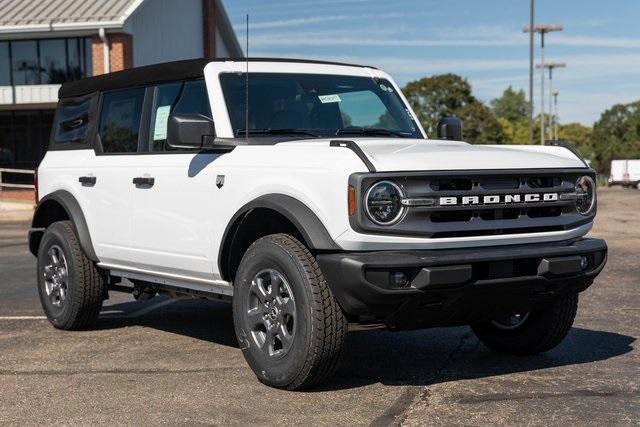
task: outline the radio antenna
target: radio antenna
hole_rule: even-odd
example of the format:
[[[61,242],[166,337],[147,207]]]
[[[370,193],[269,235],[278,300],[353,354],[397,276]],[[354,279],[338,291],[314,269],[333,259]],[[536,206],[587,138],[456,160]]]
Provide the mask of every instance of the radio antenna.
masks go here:
[[[245,77],[246,81],[245,82],[245,139],[248,143],[249,135],[249,14],[246,14],[246,47],[245,66],[246,64]]]

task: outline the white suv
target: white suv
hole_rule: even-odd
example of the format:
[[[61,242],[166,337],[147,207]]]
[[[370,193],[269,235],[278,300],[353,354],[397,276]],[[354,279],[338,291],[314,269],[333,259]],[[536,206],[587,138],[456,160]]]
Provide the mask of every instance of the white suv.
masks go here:
[[[583,238],[592,225],[596,209],[595,174],[576,153],[562,146],[473,146],[461,141],[461,127],[456,118],[443,118],[438,127],[438,140],[428,140],[416,116],[390,75],[371,67],[315,61],[253,59],[249,62],[190,60],[138,68],[63,84],[48,152],[38,170],[39,201],[29,236],[30,249],[38,258],[38,288],[45,313],[56,328],[79,329],[95,320],[109,291],[127,291],[142,299],[161,294],[231,300],[237,338],[245,357],[261,382],[290,390],[308,387],[330,376],[337,364],[349,325],[382,325],[392,330],[468,324],[487,347],[511,354],[534,354],[554,348],[571,328],[579,295],[605,267],[607,248],[603,240]]]

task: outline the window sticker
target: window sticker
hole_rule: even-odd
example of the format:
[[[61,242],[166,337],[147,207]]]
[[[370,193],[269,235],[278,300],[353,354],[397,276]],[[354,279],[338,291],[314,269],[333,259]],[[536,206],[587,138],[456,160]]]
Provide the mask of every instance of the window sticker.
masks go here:
[[[165,140],[167,136],[167,129],[168,119],[170,112],[171,105],[167,105],[165,106],[161,106],[157,108],[155,120],[155,124],[153,136],[153,141],[161,140]]]
[[[331,94],[329,95],[320,95],[318,96],[319,100],[323,103],[330,103],[341,102],[341,100],[338,94]]]

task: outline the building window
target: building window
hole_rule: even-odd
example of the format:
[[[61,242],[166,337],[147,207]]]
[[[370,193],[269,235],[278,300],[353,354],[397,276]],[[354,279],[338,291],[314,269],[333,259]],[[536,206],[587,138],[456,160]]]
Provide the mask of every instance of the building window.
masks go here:
[[[0,85],[60,84],[66,81],[81,79],[92,75],[91,38],[87,37],[77,38],[47,39],[35,40],[6,41],[0,42]]]
[[[54,39],[50,40],[43,40],[39,42],[40,51],[41,79],[43,84],[53,84],[62,83],[69,78],[67,78],[67,65],[65,59],[67,57],[65,40],[61,39]]]
[[[9,43],[0,41],[0,86],[6,86],[11,84],[11,74],[9,58]]]
[[[25,85],[40,84],[40,72],[38,57],[38,46],[37,41],[11,41],[11,47],[13,82],[14,85]]]

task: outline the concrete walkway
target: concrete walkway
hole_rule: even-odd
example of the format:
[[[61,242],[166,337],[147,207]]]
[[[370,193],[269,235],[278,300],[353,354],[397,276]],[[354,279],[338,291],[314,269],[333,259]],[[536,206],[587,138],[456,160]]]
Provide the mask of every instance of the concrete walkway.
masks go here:
[[[0,200],[0,222],[23,222],[30,221],[33,215],[34,206],[33,199],[29,200],[20,200],[4,198]]]

